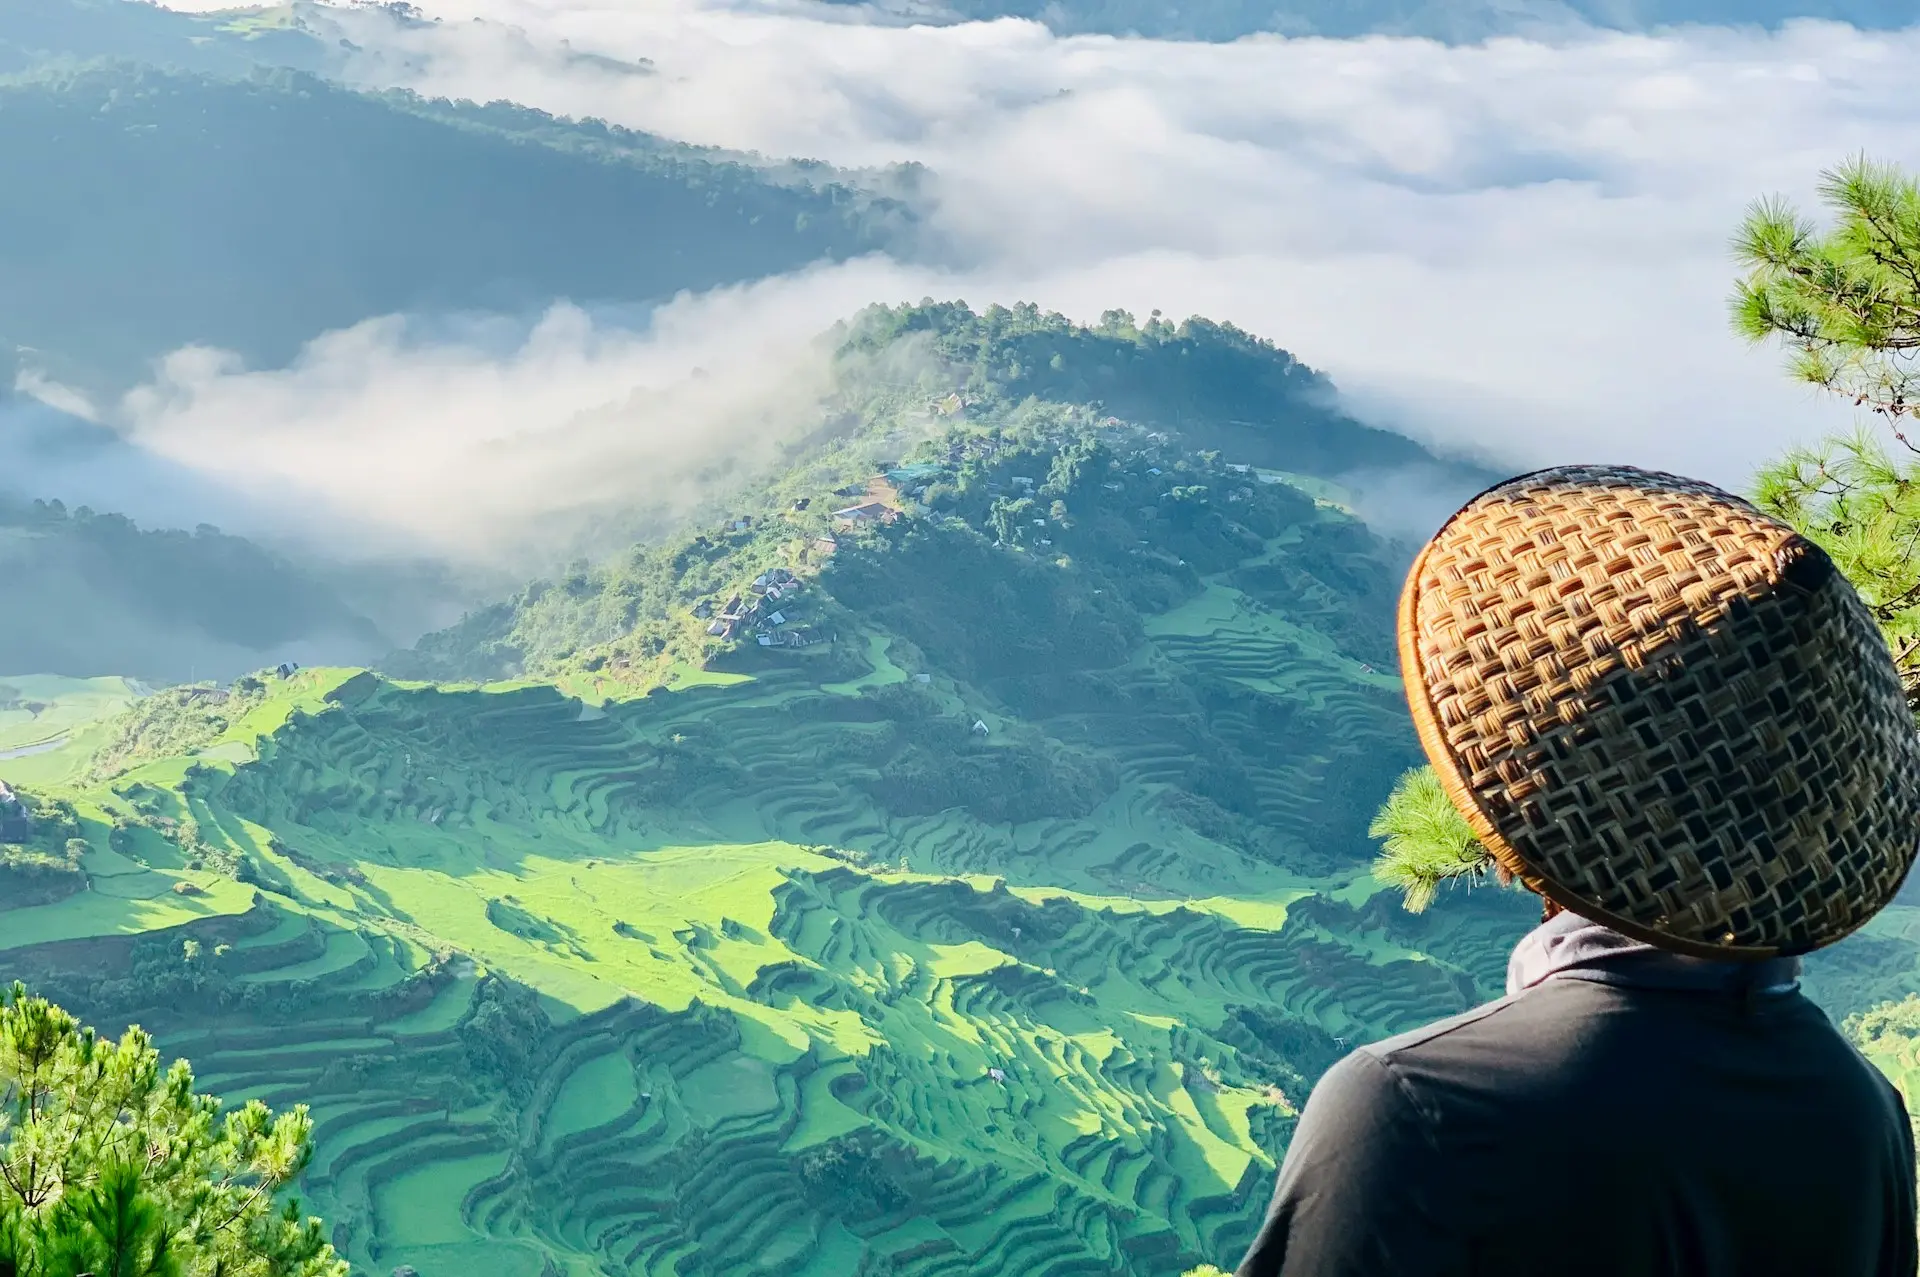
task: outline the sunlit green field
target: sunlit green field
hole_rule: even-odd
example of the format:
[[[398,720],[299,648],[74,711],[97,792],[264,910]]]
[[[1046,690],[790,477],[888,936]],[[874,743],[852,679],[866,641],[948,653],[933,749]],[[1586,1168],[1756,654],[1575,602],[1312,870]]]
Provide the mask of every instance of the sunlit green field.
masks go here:
[[[644,1273],[847,1273],[886,1257],[900,1273],[1168,1271],[1243,1243],[1296,1104],[1237,1013],[1263,1007],[1327,1041],[1377,1034],[1464,1006],[1473,976],[1361,920],[1348,878],[1310,881],[1202,838],[1156,810],[1153,758],[1132,758],[1123,788],[1087,818],[989,827],[959,811],[902,819],[878,810],[831,759],[831,726],[787,711],[812,697],[852,698],[905,677],[874,642],[870,676],[822,689],[773,676],[707,681],[594,709],[549,687],[448,690],[315,670],[273,685],[269,698],[196,760],[151,759],[122,776],[70,790],[90,821],[126,813],[135,782],[175,795],[181,813],[256,865],[257,886],[185,868],[166,842],[95,853],[94,889],[56,905],[7,914],[7,949],[222,923],[212,964],[239,1007],[156,1008],[149,1017],[217,1094],[315,1106],[318,1149],[305,1189],[356,1262],[536,1274],[543,1264]],[[1216,590],[1157,629],[1155,640],[1310,695],[1341,695],[1334,661]],[[489,972],[536,989],[553,1028],[520,1095],[442,1098],[463,1064],[463,1023]],[[632,796],[668,743],[697,731],[723,734],[745,773],[663,804]],[[1507,921],[1496,910],[1433,934],[1455,963],[1492,970]],[[804,1168],[810,1149],[853,1149],[879,1196],[846,1201]]]

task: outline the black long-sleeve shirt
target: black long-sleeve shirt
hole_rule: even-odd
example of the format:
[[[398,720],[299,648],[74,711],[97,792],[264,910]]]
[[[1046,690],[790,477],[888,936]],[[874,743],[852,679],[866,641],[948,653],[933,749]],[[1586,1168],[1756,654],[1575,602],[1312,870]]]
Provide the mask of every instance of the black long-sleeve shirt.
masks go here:
[[[1324,1075],[1300,1117],[1262,1233],[1237,1271],[1240,1277],[1911,1277],[1917,1272],[1913,1134],[1900,1095],[1799,992],[1762,995],[1635,988],[1565,977],[1352,1054]]]

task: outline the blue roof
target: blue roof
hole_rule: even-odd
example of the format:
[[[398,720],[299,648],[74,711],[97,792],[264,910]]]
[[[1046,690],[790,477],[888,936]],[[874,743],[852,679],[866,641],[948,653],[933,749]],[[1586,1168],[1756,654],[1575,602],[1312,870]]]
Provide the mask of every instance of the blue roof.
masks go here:
[[[944,467],[937,464],[922,463],[902,467],[886,472],[885,478],[896,484],[928,480],[938,477],[944,473]]]

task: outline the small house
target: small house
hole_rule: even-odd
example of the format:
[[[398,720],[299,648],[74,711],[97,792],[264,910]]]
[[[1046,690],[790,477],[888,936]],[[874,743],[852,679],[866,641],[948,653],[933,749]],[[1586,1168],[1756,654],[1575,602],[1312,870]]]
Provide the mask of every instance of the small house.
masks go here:
[[[709,624],[706,631],[710,636],[720,636],[724,635],[728,627],[728,623],[724,620],[716,619]]]
[[[299,670],[300,666],[296,662],[289,661],[281,663],[275,667],[275,673],[282,678],[289,678]]]
[[[1004,1083],[1006,1079],[1006,1075],[1003,1069],[996,1066],[988,1068],[988,1075],[989,1079],[997,1083]]]
[[[988,735],[990,730],[987,724],[982,720],[976,720],[971,729],[973,733],[981,735]]]
[[[834,512],[834,518],[855,524],[870,522],[891,523],[897,515],[891,508],[878,502],[869,502],[858,505],[847,507]]]
[[[786,619],[783,612],[776,610],[769,615],[767,619],[770,624],[777,626],[785,624]]]
[[[775,639],[771,634],[763,633],[757,636],[757,641],[760,646],[769,647],[773,645]]]
[[[817,553],[823,555],[832,555],[837,549],[837,542],[831,538],[822,537],[815,539],[812,543],[812,549]]]
[[[931,680],[931,674],[922,672],[914,675],[914,681],[921,684],[930,684]]]

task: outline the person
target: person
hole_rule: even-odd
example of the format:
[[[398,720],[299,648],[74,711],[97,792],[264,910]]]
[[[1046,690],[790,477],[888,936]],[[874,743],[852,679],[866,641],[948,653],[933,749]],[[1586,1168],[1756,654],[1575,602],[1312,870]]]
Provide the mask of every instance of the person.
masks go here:
[[[1417,733],[1442,783],[1499,873],[1543,896],[1544,921],[1511,954],[1506,997],[1345,1056],[1318,1082],[1298,1120],[1266,1218],[1237,1277],[1912,1277],[1916,1270],[1914,1140],[1902,1098],[1798,989],[1799,957],[1852,933],[1896,895],[1920,845],[1920,741],[1885,642],[1858,596],[1822,550],[1745,502],[1700,482],[1624,467],[1566,467],[1520,476],[1474,498],[1421,551],[1401,596],[1400,660]]]

